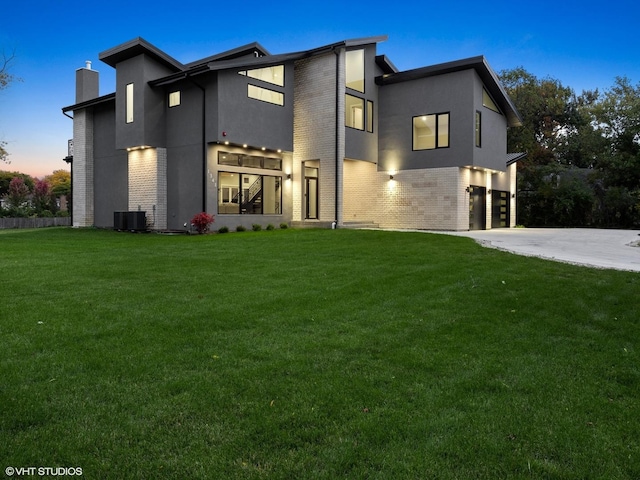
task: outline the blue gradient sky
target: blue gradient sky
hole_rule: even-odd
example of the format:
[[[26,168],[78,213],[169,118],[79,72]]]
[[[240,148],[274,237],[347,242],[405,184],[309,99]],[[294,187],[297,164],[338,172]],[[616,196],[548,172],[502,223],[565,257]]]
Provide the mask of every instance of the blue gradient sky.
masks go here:
[[[114,70],[97,59],[99,53],[133,38],[141,36],[184,64],[256,40],[272,53],[292,52],[347,39],[388,34],[389,40],[379,45],[379,53],[386,54],[399,69],[404,70],[484,54],[495,71],[521,66],[538,77],[552,76],[579,93],[584,89],[607,89],[613,85],[616,76],[626,76],[636,85],[640,80],[640,36],[637,32],[640,4],[635,0],[620,0],[596,5],[581,1],[497,2],[461,1],[342,1],[328,0],[310,3],[282,0],[278,2],[223,2],[217,1],[157,2],[50,0],[20,0],[4,2],[0,24],[0,49],[8,53],[15,49],[16,59],[11,73],[23,79],[0,93],[0,139],[8,142],[11,165],[0,164],[0,169],[18,171],[41,177],[57,169],[66,169],[67,140],[72,137],[72,121],[61,113],[61,108],[75,103],[75,71],[89,59],[100,73],[100,95],[111,93],[115,87]]]

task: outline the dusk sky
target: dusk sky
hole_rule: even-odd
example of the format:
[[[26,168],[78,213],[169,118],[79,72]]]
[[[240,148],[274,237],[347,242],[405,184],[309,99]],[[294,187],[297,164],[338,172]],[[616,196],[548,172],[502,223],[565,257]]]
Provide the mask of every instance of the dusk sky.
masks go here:
[[[540,78],[549,76],[580,93],[584,90],[611,88],[617,76],[627,76],[634,85],[640,83],[640,36],[638,32],[640,5],[636,0],[615,0],[602,4],[589,4],[583,1],[497,2],[461,1],[438,2],[396,1],[370,1],[268,2],[240,1],[136,2],[116,0],[109,2],[66,0],[21,0],[4,2],[0,24],[0,51],[17,56],[10,73],[22,79],[0,93],[0,140],[7,141],[11,164],[0,164],[0,170],[18,171],[41,177],[57,169],[69,169],[62,159],[67,155],[67,140],[72,137],[72,121],[61,113],[61,108],[75,103],[75,71],[89,59],[100,73],[100,95],[115,91],[115,70],[98,60],[99,53],[136,37],[142,37],[184,64],[235,47],[256,41],[272,53],[294,52],[352,38],[388,35],[388,40],[378,45],[378,53],[387,55],[400,71],[480,55],[485,56],[495,72],[520,66]]]

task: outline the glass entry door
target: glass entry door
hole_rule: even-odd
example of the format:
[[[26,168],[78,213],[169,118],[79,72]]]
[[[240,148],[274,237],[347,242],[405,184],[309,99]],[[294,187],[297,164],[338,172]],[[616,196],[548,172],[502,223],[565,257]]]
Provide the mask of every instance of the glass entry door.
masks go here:
[[[318,219],[318,168],[309,167],[305,167],[305,205],[306,203],[305,216],[306,219]]]
[[[486,229],[486,187],[472,186],[469,187],[469,230],[482,230]]]

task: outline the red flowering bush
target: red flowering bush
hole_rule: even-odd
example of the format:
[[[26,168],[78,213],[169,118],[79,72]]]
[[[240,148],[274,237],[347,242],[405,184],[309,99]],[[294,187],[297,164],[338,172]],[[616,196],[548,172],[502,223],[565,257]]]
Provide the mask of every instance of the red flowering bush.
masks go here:
[[[214,221],[214,216],[209,214],[205,212],[202,212],[197,214],[192,218],[191,223],[196,229],[198,233],[202,234],[207,232],[210,226]]]

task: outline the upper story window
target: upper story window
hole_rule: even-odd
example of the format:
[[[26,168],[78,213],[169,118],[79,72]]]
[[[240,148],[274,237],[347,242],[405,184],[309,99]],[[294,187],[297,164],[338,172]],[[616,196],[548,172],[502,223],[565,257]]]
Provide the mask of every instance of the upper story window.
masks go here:
[[[364,130],[364,99],[347,94],[345,96],[345,126],[360,130]]]
[[[476,111],[475,118],[475,146],[477,147],[481,147],[481,113],[480,111]]]
[[[491,97],[486,90],[486,89],[483,88],[483,106],[489,109],[498,113],[501,113],[499,109]]]
[[[248,87],[248,97],[254,99],[259,100],[281,106],[284,106],[284,95],[283,93],[268,89],[249,84]]]
[[[125,115],[126,113],[126,123],[132,123],[134,119],[134,85],[135,84],[131,83],[126,85],[125,98],[126,110]]]
[[[175,107],[180,105],[181,101],[181,92],[179,91],[169,92],[168,102],[168,106],[171,107]]]
[[[439,114],[430,114],[413,117],[413,150],[424,150],[441,148],[445,148],[449,147],[449,113],[441,113]]]
[[[256,79],[272,84],[283,87],[284,85],[284,65],[276,65],[274,66],[266,67],[257,69],[247,70],[238,72],[239,74],[247,76],[251,78]]]
[[[352,50],[346,52],[345,69],[346,87],[357,91],[363,93],[365,92],[365,79],[364,56],[364,49]]]

